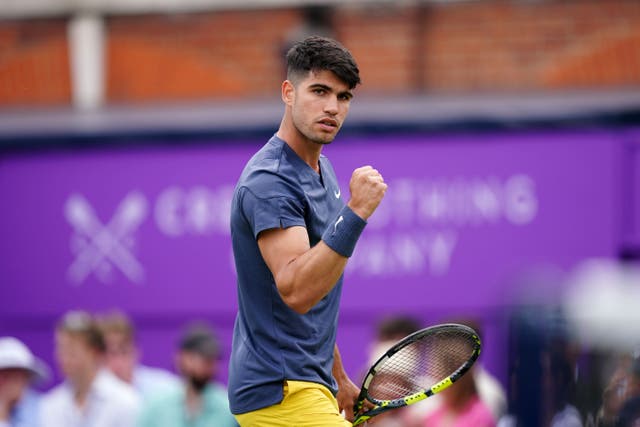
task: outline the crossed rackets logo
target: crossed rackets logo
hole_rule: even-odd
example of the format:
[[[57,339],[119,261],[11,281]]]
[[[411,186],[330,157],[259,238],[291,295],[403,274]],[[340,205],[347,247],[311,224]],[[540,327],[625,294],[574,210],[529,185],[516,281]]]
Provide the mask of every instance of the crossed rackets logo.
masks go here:
[[[146,198],[142,193],[133,191],[127,194],[119,205],[110,221],[104,225],[99,219],[90,203],[83,195],[76,193],[70,195],[65,204],[64,211],[65,217],[75,232],[71,240],[71,248],[76,258],[69,267],[67,272],[70,281],[76,284],[82,284],[92,272],[101,282],[107,282],[111,278],[114,269],[118,270],[134,283],[140,283],[144,278],[144,271],[142,265],[134,256],[132,250],[134,243],[133,234],[139,227],[146,217],[148,208]]]

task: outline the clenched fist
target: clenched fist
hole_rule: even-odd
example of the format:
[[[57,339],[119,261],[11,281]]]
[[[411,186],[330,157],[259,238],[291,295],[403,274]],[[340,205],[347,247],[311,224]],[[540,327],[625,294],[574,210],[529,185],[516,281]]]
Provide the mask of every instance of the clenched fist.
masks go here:
[[[357,215],[366,220],[372,215],[380,203],[387,189],[387,185],[382,176],[377,170],[370,166],[364,166],[354,170],[349,184],[351,196],[348,205]]]

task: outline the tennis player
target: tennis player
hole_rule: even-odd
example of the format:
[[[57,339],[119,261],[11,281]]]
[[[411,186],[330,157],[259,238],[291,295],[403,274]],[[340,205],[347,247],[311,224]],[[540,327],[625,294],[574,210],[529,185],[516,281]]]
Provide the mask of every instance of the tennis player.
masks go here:
[[[343,368],[336,342],[337,323],[344,268],[368,219],[382,200],[387,187],[380,173],[369,165],[353,171],[349,186],[351,196],[347,204],[343,202],[335,173],[328,159],[321,154],[323,146],[333,141],[347,116],[355,87],[360,81],[358,68],[350,52],[334,40],[318,37],[311,37],[294,45],[287,54],[287,79],[282,83],[281,94],[286,109],[278,131],[249,161],[237,183],[231,207],[231,227],[238,286],[239,310],[235,324],[229,374],[230,407],[241,426],[349,426],[359,389],[348,377]]]

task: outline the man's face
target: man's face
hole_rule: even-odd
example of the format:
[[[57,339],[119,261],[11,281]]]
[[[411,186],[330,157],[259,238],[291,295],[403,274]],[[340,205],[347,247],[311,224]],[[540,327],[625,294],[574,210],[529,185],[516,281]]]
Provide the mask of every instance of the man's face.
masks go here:
[[[216,373],[216,359],[205,357],[197,353],[185,351],[181,351],[178,355],[177,360],[178,369],[182,376],[198,391],[202,391],[208,382],[211,381]]]
[[[333,141],[347,116],[353,94],[349,87],[331,71],[324,70],[315,72],[310,72],[306,77],[295,83],[290,104],[292,111],[293,126],[308,140],[318,144],[328,144]]]
[[[21,369],[12,369],[0,369],[0,402],[4,402],[8,403],[10,407],[14,406],[19,400],[28,386],[31,376],[27,370]]]
[[[123,334],[118,332],[107,332],[105,336],[106,349],[105,360],[107,367],[117,376],[125,382],[131,383],[133,378],[133,371],[138,359],[138,354],[136,349],[132,342]]]
[[[61,370],[66,378],[73,383],[77,381],[81,381],[94,373],[99,363],[99,353],[88,345],[82,336],[61,331],[57,331],[55,337],[56,358]]]

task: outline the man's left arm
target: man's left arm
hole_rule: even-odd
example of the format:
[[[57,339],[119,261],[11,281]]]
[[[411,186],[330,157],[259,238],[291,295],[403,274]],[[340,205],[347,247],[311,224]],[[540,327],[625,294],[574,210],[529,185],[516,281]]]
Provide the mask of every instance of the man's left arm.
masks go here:
[[[353,408],[357,400],[360,390],[358,386],[354,384],[345,372],[337,344],[334,346],[334,360],[332,373],[338,385],[338,392],[336,398],[337,399],[340,411],[345,410],[346,420],[353,421],[354,417]]]

